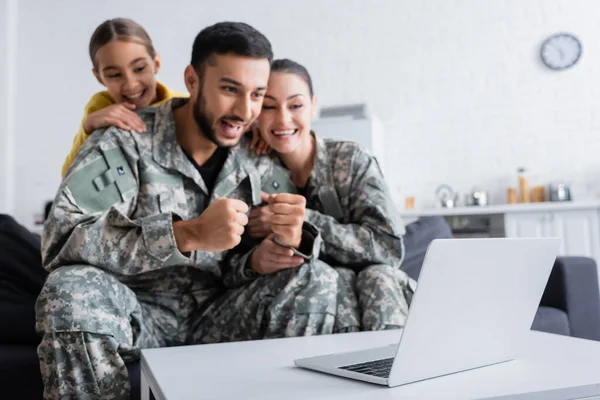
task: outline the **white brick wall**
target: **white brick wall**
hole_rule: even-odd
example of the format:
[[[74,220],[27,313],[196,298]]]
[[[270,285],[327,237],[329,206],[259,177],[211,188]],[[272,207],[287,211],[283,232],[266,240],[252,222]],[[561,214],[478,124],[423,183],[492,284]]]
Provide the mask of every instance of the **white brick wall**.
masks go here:
[[[6,26],[8,13],[8,3],[3,1],[0,5],[0,32],[2,32],[0,43],[0,87],[3,90],[0,90],[0,213],[9,209],[8,202],[10,197],[6,190],[8,178],[8,173],[7,169],[8,163],[8,146],[7,142],[8,136],[6,133],[7,128],[6,119],[7,106],[6,91],[6,87],[8,75],[7,68],[6,49],[8,46],[8,42],[6,34],[7,30]]]
[[[163,58],[162,81],[183,90],[182,73],[189,58],[192,40],[200,28],[220,20],[243,20],[261,29],[272,41],[277,57],[290,57],[305,64],[313,74],[319,101],[324,105],[365,101],[387,127],[386,169],[393,172],[391,179],[406,194],[416,195],[418,205],[430,205],[436,185],[447,182],[463,192],[478,184],[493,192],[493,201],[502,201],[506,186],[514,182],[518,165],[529,167],[532,184],[560,178],[573,180],[575,197],[594,196],[600,191],[600,141],[597,137],[600,124],[600,107],[597,101],[600,90],[600,24],[600,2],[593,0],[305,0],[300,2],[227,0],[215,1],[183,0],[159,0],[102,1],[58,0],[53,2],[20,0],[18,23],[18,69],[15,137],[16,141],[14,212],[22,221],[29,222],[44,200],[52,197],[59,180],[61,163],[68,151],[86,101],[99,87],[91,74],[87,51],[88,38],[97,24],[108,17],[129,16],[146,26]],[[545,69],[539,60],[539,45],[548,35],[558,31],[571,31],[583,40],[583,59],[571,70],[557,73]]]
[[[6,1],[0,4],[0,33],[0,62],[0,213],[7,211],[9,207],[8,202],[9,195],[6,190],[7,182],[7,142],[8,135],[6,132],[6,123],[7,101],[6,97],[7,71],[6,65],[7,63],[6,55],[7,43],[6,35],[7,31],[6,27],[8,10]]]
[[[15,82],[16,62],[15,58],[16,42],[17,0],[7,0],[0,3],[0,45],[0,213],[10,212],[14,207],[13,189],[15,184],[14,161],[16,157],[14,153],[15,143],[15,107],[14,96],[16,88]]]

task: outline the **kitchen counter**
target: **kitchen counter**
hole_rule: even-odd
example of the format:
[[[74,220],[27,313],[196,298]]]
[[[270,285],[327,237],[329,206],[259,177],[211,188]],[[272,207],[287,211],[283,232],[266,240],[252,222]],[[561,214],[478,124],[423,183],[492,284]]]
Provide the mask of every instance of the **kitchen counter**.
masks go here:
[[[419,217],[432,216],[477,215],[504,214],[509,213],[547,212],[556,211],[579,210],[594,208],[600,208],[600,200],[588,200],[584,201],[548,202],[517,204],[503,204],[484,206],[463,206],[452,208],[436,208],[408,210],[399,211],[402,218],[409,219],[415,219]]]
[[[580,201],[531,203],[519,204],[501,204],[485,206],[464,206],[453,208],[432,208],[400,211],[402,222],[406,225],[416,222],[422,217],[441,216],[447,219],[455,237],[496,237],[519,238],[544,237],[557,237],[562,238],[558,255],[565,256],[581,256],[593,258],[600,268],[600,199],[589,199]],[[598,275],[600,280],[600,270]]]

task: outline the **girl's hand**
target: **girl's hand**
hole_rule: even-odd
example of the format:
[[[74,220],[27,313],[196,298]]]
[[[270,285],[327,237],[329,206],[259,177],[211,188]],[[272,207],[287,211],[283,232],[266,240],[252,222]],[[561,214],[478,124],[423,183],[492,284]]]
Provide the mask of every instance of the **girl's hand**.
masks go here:
[[[87,134],[91,134],[94,130],[111,126],[115,126],[123,130],[131,131],[135,131],[139,133],[146,132],[146,126],[142,119],[133,111],[136,106],[128,103],[123,103],[119,104],[114,104],[97,111],[89,115],[82,126]]]

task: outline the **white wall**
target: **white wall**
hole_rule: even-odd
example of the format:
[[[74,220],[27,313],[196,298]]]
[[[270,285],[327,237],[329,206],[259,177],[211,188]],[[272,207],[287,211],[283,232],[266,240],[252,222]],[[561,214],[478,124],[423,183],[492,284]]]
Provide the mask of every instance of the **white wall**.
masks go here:
[[[243,20],[255,26],[271,39],[277,57],[290,57],[305,64],[312,73],[320,103],[325,105],[366,101],[388,129],[386,167],[404,194],[416,195],[418,205],[431,204],[436,186],[446,182],[465,192],[478,184],[493,191],[495,201],[502,200],[506,186],[515,182],[517,166],[529,167],[532,184],[558,178],[574,180],[574,195],[580,198],[600,191],[600,142],[597,138],[600,120],[598,67],[600,63],[600,2],[593,0],[418,0],[305,0],[300,2],[227,0],[216,1],[178,0],[83,1],[77,0],[23,0],[19,2],[18,29],[15,178],[18,187],[13,199],[16,216],[28,223],[41,208],[43,201],[52,197],[58,184],[62,161],[68,152],[86,100],[99,88],[92,75],[87,54],[88,39],[97,24],[116,15],[134,18],[148,29],[164,59],[160,79],[176,89],[183,89],[182,72],[189,59],[193,38],[200,29],[219,20]],[[557,73],[545,69],[539,60],[539,45],[548,35],[558,31],[572,31],[583,41],[583,59],[573,69]]]
[[[5,213],[9,212],[7,201],[11,195],[6,191],[7,181],[7,157],[6,153],[7,145],[6,121],[7,107],[6,91],[7,79],[7,56],[6,51],[8,42],[7,37],[7,20],[8,8],[6,2],[1,2],[0,5],[0,213]]]
[[[16,86],[15,82],[16,72],[16,42],[17,0],[7,0],[0,3],[0,122],[0,213],[14,213],[14,193],[15,181],[14,164],[15,156],[14,152],[15,142],[15,110],[14,97]]]

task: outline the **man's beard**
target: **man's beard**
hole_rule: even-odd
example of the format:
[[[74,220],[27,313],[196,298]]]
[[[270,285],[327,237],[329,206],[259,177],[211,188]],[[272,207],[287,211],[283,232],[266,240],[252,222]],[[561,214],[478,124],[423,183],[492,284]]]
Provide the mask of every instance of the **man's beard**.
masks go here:
[[[219,141],[213,128],[216,124],[215,117],[206,108],[206,102],[203,95],[203,88],[200,86],[196,100],[196,103],[193,108],[193,113],[196,124],[203,135],[216,145],[222,148],[228,148],[234,145],[225,145]],[[222,118],[234,121],[244,122],[242,118],[235,116],[226,116]]]

